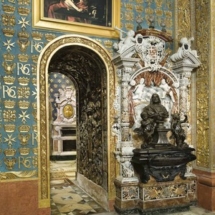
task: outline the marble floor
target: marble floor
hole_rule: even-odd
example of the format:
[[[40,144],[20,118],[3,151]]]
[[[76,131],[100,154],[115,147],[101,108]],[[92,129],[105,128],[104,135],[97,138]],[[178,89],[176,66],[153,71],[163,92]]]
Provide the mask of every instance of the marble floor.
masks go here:
[[[51,174],[50,172],[51,184],[51,215],[85,215],[90,214],[95,215],[118,215],[114,212],[109,212],[105,211],[102,207],[83,191],[78,185],[75,179],[76,177],[76,160],[69,161],[51,161],[50,164]],[[215,212],[210,212],[202,208],[194,206],[191,206],[189,211],[185,212],[166,214],[164,215],[215,215]]]
[[[75,180],[76,172],[76,161],[74,160],[72,161],[60,161],[50,162],[51,194],[51,215],[77,215],[96,214],[100,213],[107,212],[80,188],[78,186]]]

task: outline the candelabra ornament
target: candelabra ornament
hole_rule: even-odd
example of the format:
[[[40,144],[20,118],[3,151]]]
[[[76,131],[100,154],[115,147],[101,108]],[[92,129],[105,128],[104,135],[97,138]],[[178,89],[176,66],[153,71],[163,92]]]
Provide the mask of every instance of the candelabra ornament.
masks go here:
[[[143,140],[140,150],[139,148],[133,150],[134,154],[131,161],[133,165],[135,171],[139,177],[142,183],[147,183],[150,179],[150,175],[158,182],[173,181],[178,174],[182,179],[185,179],[186,165],[190,162],[196,159],[196,156],[193,154],[194,148],[189,147],[189,145],[185,142],[186,136],[181,124],[187,121],[186,115],[184,120],[180,120],[180,115],[179,113],[172,115],[171,128],[165,128],[164,123],[169,116],[168,112],[161,102],[159,95],[155,93],[151,97],[150,104],[143,108],[141,115],[142,120],[140,127],[134,130],[137,134],[141,136]],[[166,134],[170,132],[171,134],[170,138],[175,144],[173,145],[168,139]]]
[[[148,20],[149,22],[149,28],[154,29],[154,26],[155,22],[154,24],[155,21],[153,16],[150,16]]]
[[[143,20],[139,15],[136,20],[137,24],[138,24],[136,30],[138,31],[142,29],[141,22],[142,24]]]
[[[161,30],[162,32],[166,32],[166,25],[163,19],[161,23],[162,24],[160,24],[162,28]]]

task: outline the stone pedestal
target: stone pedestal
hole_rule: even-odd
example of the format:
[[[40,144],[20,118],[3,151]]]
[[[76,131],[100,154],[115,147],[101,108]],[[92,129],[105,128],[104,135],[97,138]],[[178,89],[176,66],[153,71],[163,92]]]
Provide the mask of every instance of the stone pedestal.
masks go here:
[[[153,178],[146,184],[140,183],[139,186],[140,199],[138,205],[139,211],[144,214],[148,214],[152,215],[153,214],[170,213],[184,211],[189,210],[190,205],[196,204],[196,178],[195,176],[189,177],[185,180],[183,180],[178,177],[172,182],[156,182]]]
[[[214,205],[215,199],[215,173],[208,172],[200,170],[194,170],[194,172],[196,175],[198,179],[197,186],[198,187],[197,192],[198,206],[202,207],[210,211],[215,211],[215,203]]]
[[[196,176],[190,176],[183,180],[177,176],[174,181],[168,182],[156,182],[151,176],[148,183],[128,182],[123,183],[118,179],[115,180],[116,194],[116,198],[114,207],[117,213],[122,214],[128,214],[137,213],[147,215],[159,214],[163,214],[177,212],[188,211],[191,205],[196,205],[197,201],[196,188]]]
[[[138,182],[137,180],[133,181],[132,180],[124,181],[123,181],[119,178],[114,180],[114,185],[115,183],[116,193],[115,203],[114,207],[117,213],[121,214],[136,213],[138,212],[139,191]]]

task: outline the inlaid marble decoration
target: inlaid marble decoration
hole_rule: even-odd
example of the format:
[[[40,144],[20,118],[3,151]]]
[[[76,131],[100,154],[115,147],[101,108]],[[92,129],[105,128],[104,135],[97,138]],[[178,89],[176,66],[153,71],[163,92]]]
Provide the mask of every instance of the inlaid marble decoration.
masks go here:
[[[139,199],[139,188],[136,186],[126,186],[128,187],[123,187],[121,193],[122,191],[122,200],[128,200]]]
[[[179,184],[166,185],[160,186],[154,186],[148,187],[144,189],[144,199],[145,201],[163,199],[178,198],[183,197],[187,195],[187,184],[184,184],[183,183]]]

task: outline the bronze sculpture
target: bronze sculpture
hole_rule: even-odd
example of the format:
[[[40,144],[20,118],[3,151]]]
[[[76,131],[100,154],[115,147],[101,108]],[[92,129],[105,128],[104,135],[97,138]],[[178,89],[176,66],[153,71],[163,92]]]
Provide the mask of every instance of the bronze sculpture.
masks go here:
[[[150,104],[143,108],[141,115],[142,120],[140,128],[135,129],[135,133],[136,132],[143,137],[143,142],[141,146],[141,149],[137,148],[133,150],[134,155],[132,158],[131,162],[133,165],[135,171],[139,176],[141,182],[146,183],[150,180],[150,176],[154,177],[157,182],[172,181],[178,175],[183,179],[185,179],[186,165],[187,163],[196,159],[196,156],[192,154],[193,148],[190,148],[185,142],[186,136],[181,124],[182,123],[186,122],[187,118],[185,116],[185,120],[181,121],[179,113],[172,115],[171,128],[165,128],[164,125],[165,120],[169,117],[169,114],[165,107],[162,105],[158,94],[154,93],[151,97]],[[171,139],[174,138],[176,145],[170,144],[167,138],[167,132],[172,131]]]
[[[185,148],[189,147],[187,143],[185,143],[186,136],[185,133],[184,129],[183,129],[181,124],[187,122],[187,117],[185,114],[185,119],[181,121],[180,119],[180,115],[177,113],[173,114],[172,115],[171,126],[171,130],[172,134],[170,138],[175,139],[175,143],[177,147],[183,149],[181,148]]]
[[[162,128],[164,120],[169,116],[168,112],[165,107],[161,104],[161,102],[160,98],[158,94],[154,93],[151,97],[150,102],[150,104],[143,108],[141,115],[142,120],[141,123],[141,127],[134,130],[138,133],[138,134],[143,136],[144,140],[144,142],[141,147],[141,148],[145,148],[149,146],[157,143],[156,137],[156,128]]]

